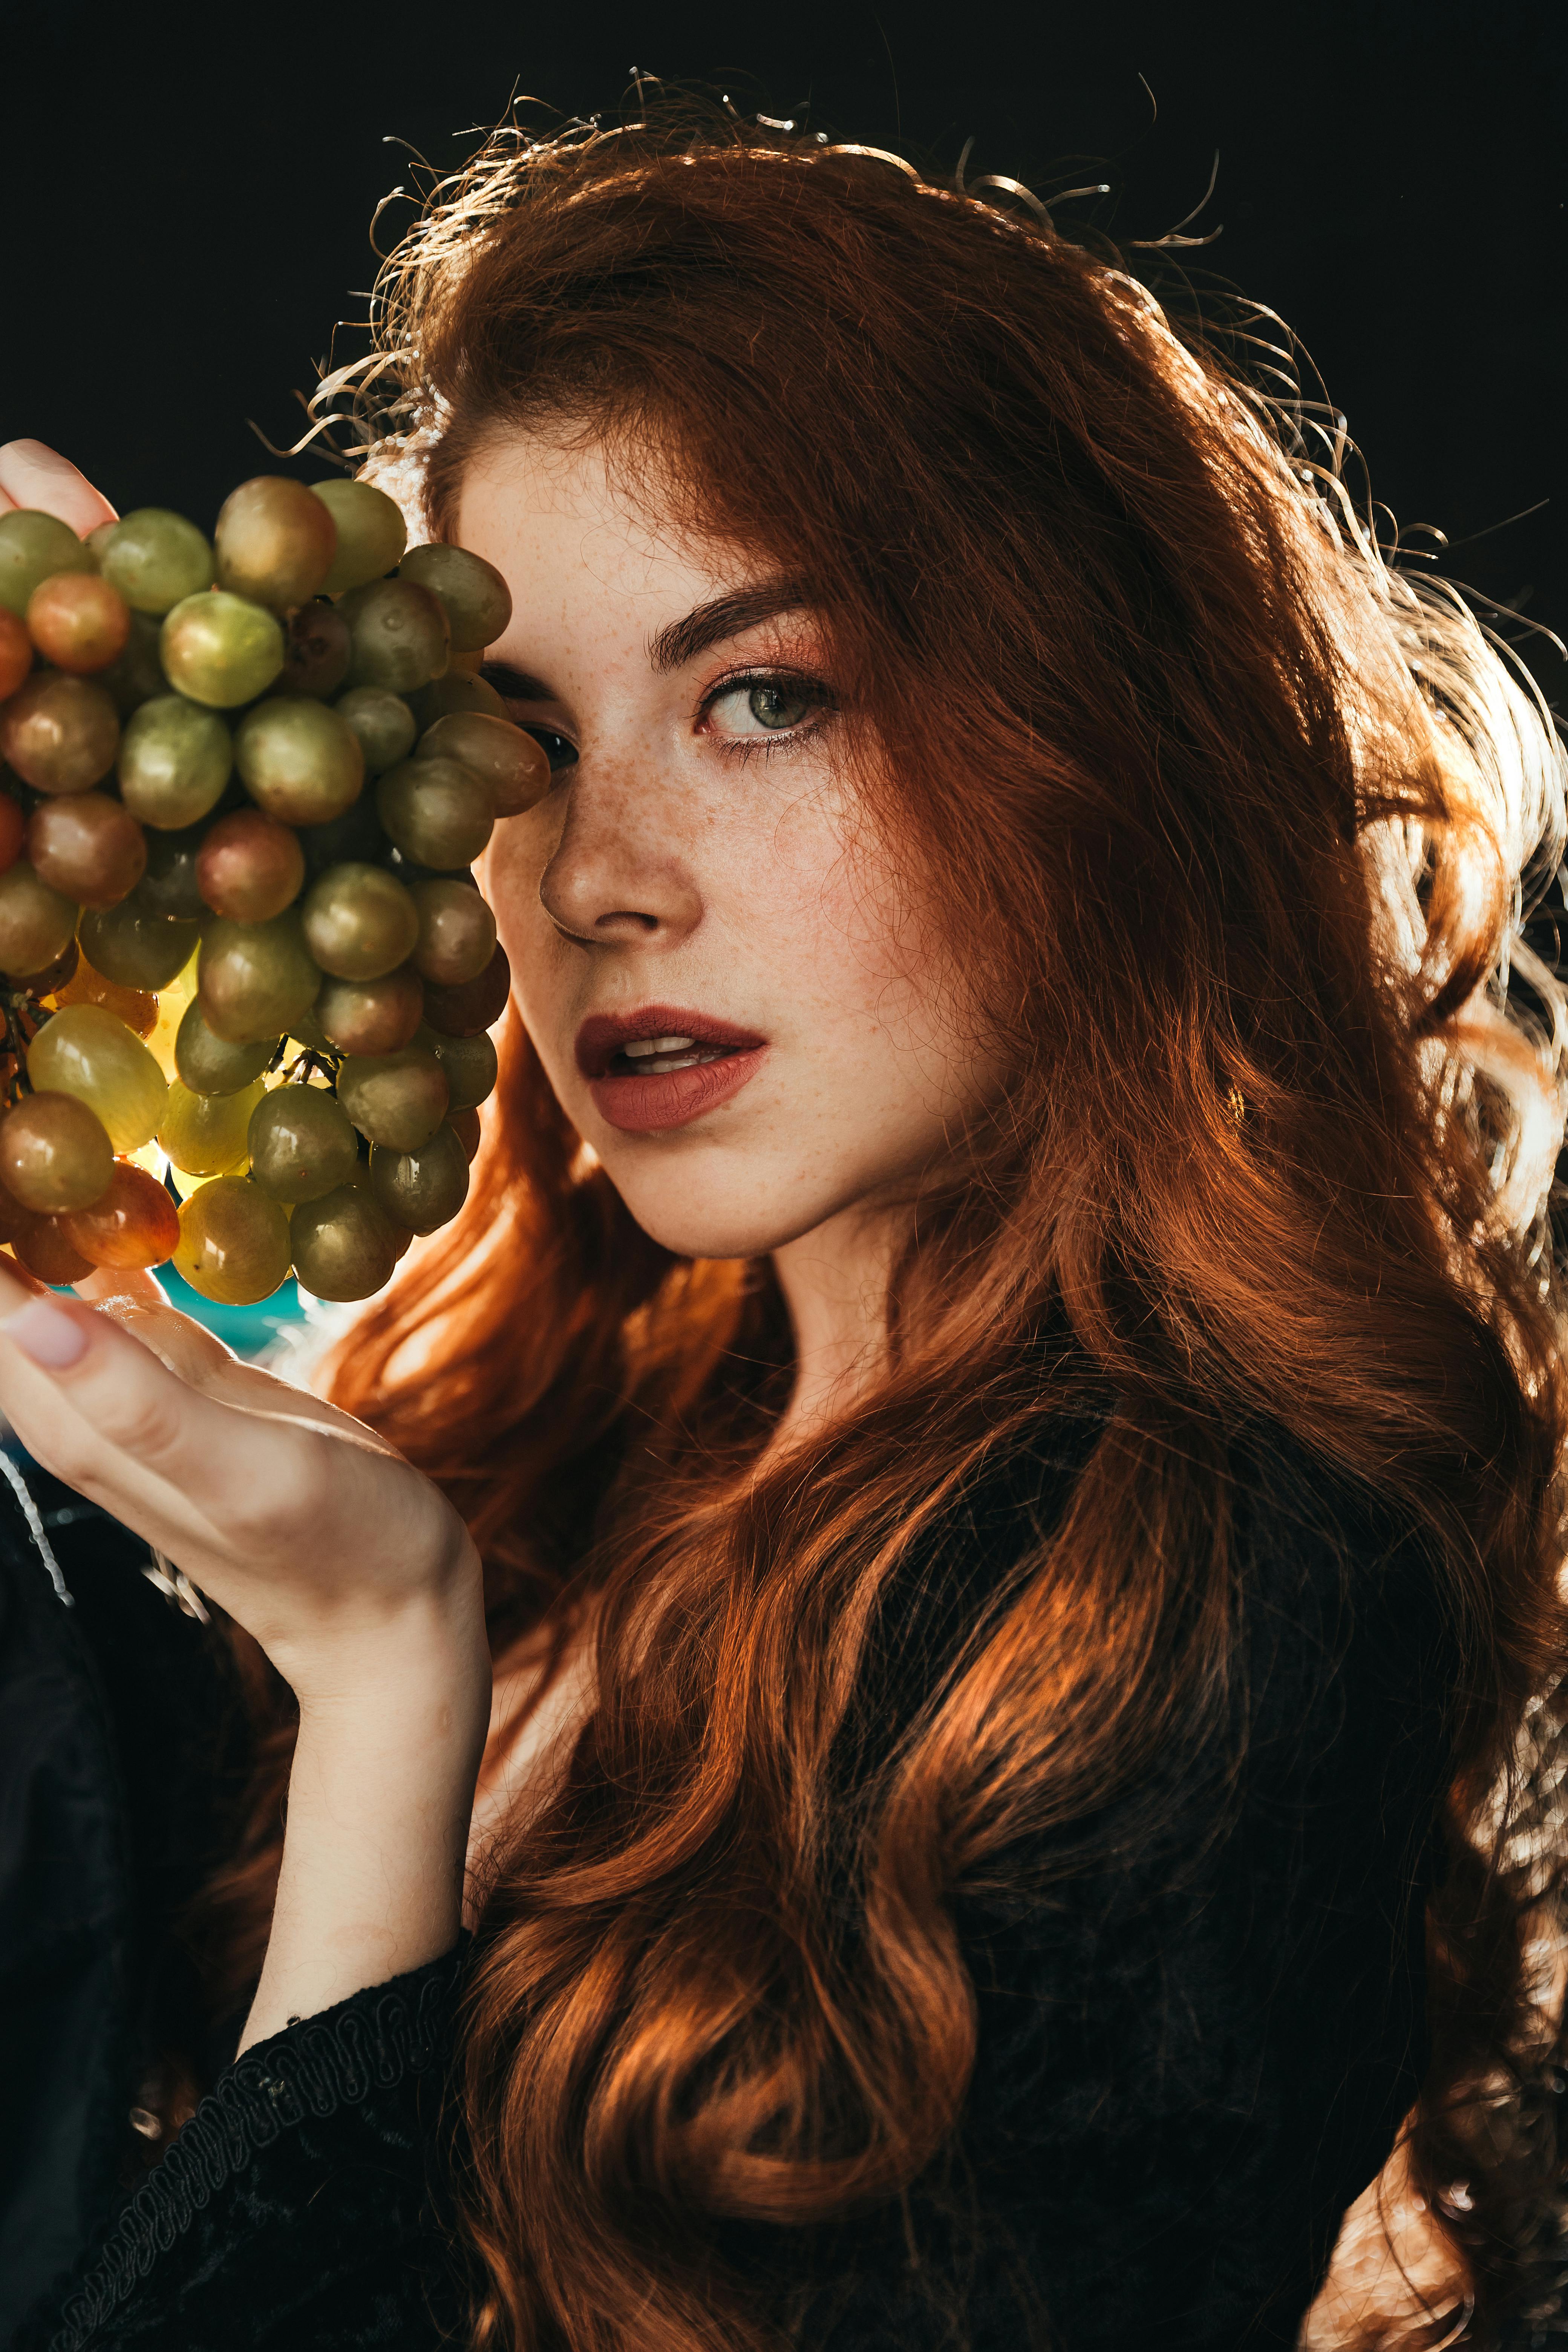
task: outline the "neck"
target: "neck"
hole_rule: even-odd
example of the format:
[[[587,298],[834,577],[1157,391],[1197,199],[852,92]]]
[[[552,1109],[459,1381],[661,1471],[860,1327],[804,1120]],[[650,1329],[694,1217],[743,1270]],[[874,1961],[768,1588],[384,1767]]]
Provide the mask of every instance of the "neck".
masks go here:
[[[795,1344],[796,1375],[789,1403],[773,1433],[769,1451],[809,1433],[851,1407],[880,1377],[888,1360],[887,1304],[890,1267],[905,1230],[904,1214],[856,1208],[846,1211],[773,1253],[773,1261],[791,1318]]]

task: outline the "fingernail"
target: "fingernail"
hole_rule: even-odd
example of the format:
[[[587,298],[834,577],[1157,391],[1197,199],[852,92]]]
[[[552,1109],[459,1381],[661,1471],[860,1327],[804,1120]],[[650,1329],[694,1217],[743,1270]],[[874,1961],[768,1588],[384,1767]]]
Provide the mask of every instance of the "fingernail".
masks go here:
[[[89,1343],[89,1331],[78,1319],[64,1314],[44,1298],[33,1298],[0,1326],[8,1339],[37,1365],[51,1370],[68,1368],[80,1360]]]

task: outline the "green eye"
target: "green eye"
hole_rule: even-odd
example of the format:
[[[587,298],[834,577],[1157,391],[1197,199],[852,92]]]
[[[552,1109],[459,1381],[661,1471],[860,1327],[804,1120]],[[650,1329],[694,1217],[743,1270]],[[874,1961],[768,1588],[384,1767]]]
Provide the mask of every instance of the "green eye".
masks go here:
[[[788,729],[799,725],[814,707],[812,698],[796,686],[781,682],[763,682],[752,686],[747,698],[751,717],[763,728],[771,730]]]

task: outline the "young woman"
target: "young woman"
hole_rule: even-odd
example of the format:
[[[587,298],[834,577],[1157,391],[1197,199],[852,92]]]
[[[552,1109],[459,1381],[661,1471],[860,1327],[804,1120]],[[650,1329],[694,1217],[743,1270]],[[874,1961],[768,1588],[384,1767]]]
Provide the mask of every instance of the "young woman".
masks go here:
[[[1278,413],[1103,255],[871,152],[675,108],[541,144],[500,137],[431,211],[393,271],[381,469],[508,577],[515,616],[486,674],[552,752],[554,789],[499,835],[487,877],[514,977],[503,1064],[469,1211],[361,1322],[337,1363],[335,1410],[236,1363],[134,1284],[79,1306],[1,1280],[0,1405],[37,1459],[179,1563],[293,1694],[250,1830],[208,1912],[266,1949],[238,2056],[26,2340],[56,2348],[469,2345],[563,2352],[1290,2346],[1345,2213],[1395,2148],[1451,2254],[1448,2282],[1397,2323],[1403,2341],[1488,2340],[1522,2291],[1521,2199],[1494,2125],[1524,2032],[1524,1883],[1499,1802],[1527,1705],[1556,1673],[1563,1375],[1545,1201],[1563,1127],[1563,997],[1524,929],[1563,845],[1563,763],[1541,709],[1456,600],[1384,562],[1302,412]]]

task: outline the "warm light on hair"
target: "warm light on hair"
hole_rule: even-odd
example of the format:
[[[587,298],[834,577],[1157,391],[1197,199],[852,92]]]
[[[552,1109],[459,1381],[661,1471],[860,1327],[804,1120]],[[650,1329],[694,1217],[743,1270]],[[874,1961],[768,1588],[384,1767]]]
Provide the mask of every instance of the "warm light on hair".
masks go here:
[[[496,1857],[467,2015],[468,2217],[485,2277],[479,2345],[746,2352],[773,2339],[713,2247],[736,2218],[803,2224],[905,2189],[952,2131],[974,2058],[974,2004],[948,1908],[1022,1834],[1079,1820],[1222,1706],[1237,1637],[1226,1559],[1227,1432],[1258,1416],[1426,1524],[1468,1658],[1447,1879],[1433,1933],[1436,2062],[1402,2163],[1423,2187],[1481,2174],[1468,2087],[1507,2061],[1523,1928],[1482,1932],[1521,1893],[1489,1867],[1489,1798],[1560,1653],[1558,1465],[1566,1407],[1546,1202],[1564,1121],[1565,1000],[1522,929],[1563,848],[1563,760],[1538,698],[1452,593],[1387,563],[1325,449],[1134,280],[1027,214],[924,183],[904,165],[669,100],[639,122],[538,142],[507,129],[436,198],[391,265],[369,405],[402,390],[381,446],[447,529],[466,463],[489,436],[543,423],[658,451],[677,514],[806,583],[884,837],[942,882],[944,915],[980,975],[1010,1083],[894,1281],[894,1360],[884,1390],[764,1475],[746,1468],[789,1387],[788,1330],[767,1268],[678,1263],[641,1234],[563,1115],[513,1015],[468,1206],[339,1351],[334,1391],[444,1484],[485,1552],[498,1642],[552,1612],[591,1612],[601,1697],[552,1795]],[[852,1809],[835,1801],[828,1761],[890,1580],[985,1463],[1091,1398],[1110,1415],[1061,1528],[1013,1570]],[[1505,2197],[1448,2219],[1484,2314],[1509,2276]],[[849,1886],[860,1923],[849,1961],[833,1887]],[[265,1887],[259,1832],[243,1885]]]

